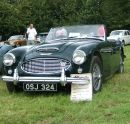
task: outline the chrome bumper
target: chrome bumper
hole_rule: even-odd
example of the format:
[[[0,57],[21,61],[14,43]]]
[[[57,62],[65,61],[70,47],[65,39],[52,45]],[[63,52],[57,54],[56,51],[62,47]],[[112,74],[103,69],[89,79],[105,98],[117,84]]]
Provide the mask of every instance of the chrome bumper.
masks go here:
[[[66,77],[64,69],[62,69],[62,72],[60,77],[31,77],[25,76],[23,77],[18,75],[18,72],[16,68],[14,71],[14,75],[12,76],[2,76],[2,79],[5,81],[10,82],[14,82],[14,84],[17,84],[19,82],[42,82],[49,83],[47,82],[61,83],[61,85],[65,86],[67,83],[71,83],[73,82],[75,84],[86,84],[90,82],[90,80],[87,76],[85,77],[78,77],[80,76],[76,77]]]
[[[61,81],[60,77],[18,77],[18,80],[15,80],[14,77],[8,76],[4,76],[1,78],[5,81],[10,82],[53,82],[58,83],[58,82],[62,84],[64,84],[74,82],[76,84],[86,84],[87,79],[85,78],[70,77],[66,77],[66,78],[65,82]],[[89,80],[88,81],[89,83]]]

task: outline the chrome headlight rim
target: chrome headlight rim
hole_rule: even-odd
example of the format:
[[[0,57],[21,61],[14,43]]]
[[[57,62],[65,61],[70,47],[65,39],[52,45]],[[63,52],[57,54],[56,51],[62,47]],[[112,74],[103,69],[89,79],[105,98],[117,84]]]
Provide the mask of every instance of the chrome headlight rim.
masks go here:
[[[76,50],[73,55],[73,62],[78,65],[80,65],[84,63],[86,59],[86,53],[82,50]]]
[[[3,58],[3,64],[6,66],[12,66],[16,61],[15,55],[12,53],[6,53]],[[9,57],[10,57],[10,58],[9,59]]]

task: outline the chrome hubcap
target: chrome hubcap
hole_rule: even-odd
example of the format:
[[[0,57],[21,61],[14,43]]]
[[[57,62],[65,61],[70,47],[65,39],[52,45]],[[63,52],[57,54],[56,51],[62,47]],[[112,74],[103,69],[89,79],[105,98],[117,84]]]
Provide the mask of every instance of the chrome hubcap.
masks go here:
[[[95,91],[98,91],[100,89],[101,81],[101,72],[100,68],[98,64],[94,64],[92,72],[93,83],[93,87]]]

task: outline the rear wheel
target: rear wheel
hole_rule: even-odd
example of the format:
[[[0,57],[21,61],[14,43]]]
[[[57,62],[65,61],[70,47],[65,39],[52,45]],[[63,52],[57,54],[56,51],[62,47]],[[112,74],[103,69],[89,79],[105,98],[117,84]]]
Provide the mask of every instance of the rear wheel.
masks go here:
[[[95,93],[101,90],[102,84],[102,65],[101,61],[98,56],[94,56],[92,59],[90,67],[90,71],[88,71],[92,74],[92,78],[93,92]]]
[[[122,55],[120,55],[120,63],[118,71],[119,73],[123,73],[124,71],[124,63]]]
[[[126,44],[124,40],[122,42],[123,46],[127,45]]]

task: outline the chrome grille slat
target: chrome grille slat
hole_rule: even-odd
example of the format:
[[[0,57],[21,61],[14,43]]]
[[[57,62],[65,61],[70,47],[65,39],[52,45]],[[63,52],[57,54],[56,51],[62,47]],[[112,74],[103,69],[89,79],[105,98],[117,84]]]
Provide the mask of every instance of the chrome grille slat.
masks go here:
[[[37,74],[35,73],[44,74],[48,74],[61,73],[61,62],[65,62],[66,63],[65,70],[67,70],[70,66],[71,65],[69,61],[63,59],[55,58],[34,58],[36,59],[32,59],[28,61],[26,61],[24,62],[21,67],[22,69],[23,70],[28,73],[32,73]]]

